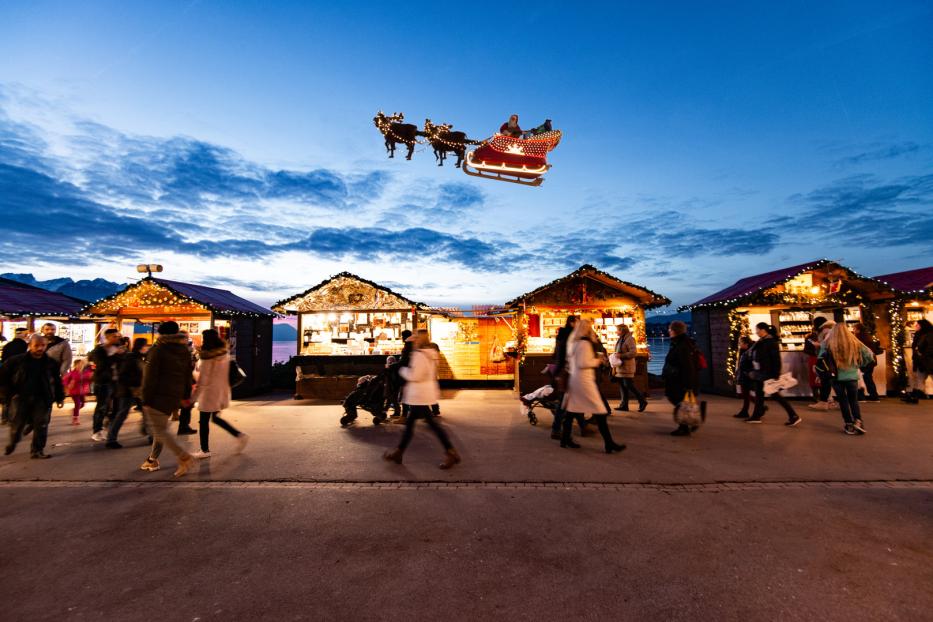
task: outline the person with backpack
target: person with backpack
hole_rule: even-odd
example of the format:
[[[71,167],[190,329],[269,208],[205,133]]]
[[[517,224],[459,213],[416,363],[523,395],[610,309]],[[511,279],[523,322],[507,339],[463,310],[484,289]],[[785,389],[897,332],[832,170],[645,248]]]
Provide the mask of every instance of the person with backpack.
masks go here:
[[[678,411],[690,391],[696,396],[699,392],[699,369],[700,353],[695,343],[687,334],[687,325],[681,321],[674,321],[669,325],[670,347],[662,369],[662,376],[665,387],[665,395],[674,408],[675,419]],[[690,426],[685,423],[678,423],[678,427],[671,432],[671,436],[688,436],[696,430],[697,426]]]
[[[744,422],[751,424],[761,424],[766,411],[764,385],[767,380],[777,380],[781,376],[782,366],[777,328],[769,324],[762,322],[756,325],[756,329],[759,339],[752,348],[751,352],[752,368],[750,376],[754,382],[754,390],[756,397],[755,413]],[[788,401],[781,394],[779,389],[771,395],[772,399],[782,406],[788,415],[788,419],[785,425],[789,427],[795,427],[803,420],[794,410]]]
[[[824,361],[827,372],[833,379],[833,387],[839,399],[840,408],[844,422],[844,432],[849,435],[864,434],[865,428],[862,421],[858,400],[858,386],[859,370],[874,360],[874,353],[850,332],[845,323],[840,322],[832,328],[820,351],[820,358]]]
[[[237,454],[245,448],[249,438],[245,433],[241,432],[220,416],[220,412],[229,406],[231,397],[230,375],[232,362],[227,343],[220,336],[216,329],[209,329],[202,332],[202,344],[199,351],[198,362],[195,371],[196,387],[192,396],[192,402],[196,402],[200,415],[199,432],[200,450],[192,454],[193,458],[202,459],[211,458],[209,443],[210,422],[214,423],[237,439]]]

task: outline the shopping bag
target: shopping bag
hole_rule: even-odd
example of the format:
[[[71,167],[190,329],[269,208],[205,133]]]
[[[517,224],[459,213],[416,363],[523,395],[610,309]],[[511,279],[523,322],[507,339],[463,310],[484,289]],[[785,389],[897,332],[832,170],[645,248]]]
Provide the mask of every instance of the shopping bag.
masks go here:
[[[230,388],[235,388],[244,382],[247,376],[247,375],[237,363],[236,361],[231,358],[228,375]]]
[[[685,396],[683,401],[677,406],[674,412],[674,417],[675,423],[692,427],[698,426],[703,422],[705,410],[692,391],[688,391]]]
[[[770,379],[764,382],[763,388],[765,395],[771,395],[779,391],[790,389],[798,384],[798,382],[791,372],[786,372],[776,379]]]

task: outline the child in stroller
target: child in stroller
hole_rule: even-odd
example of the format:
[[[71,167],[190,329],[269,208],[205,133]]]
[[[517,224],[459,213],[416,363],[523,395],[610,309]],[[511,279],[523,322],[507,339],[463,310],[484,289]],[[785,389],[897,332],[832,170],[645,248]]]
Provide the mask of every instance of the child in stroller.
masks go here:
[[[548,376],[550,383],[520,397],[522,413],[527,416],[531,425],[537,425],[539,419],[533,410],[539,406],[544,407],[554,415],[551,438],[560,439],[560,428],[562,416],[561,407],[564,395],[562,391],[557,390],[556,365],[550,363],[541,373]],[[576,415],[575,418],[579,426],[581,435],[585,435],[587,422],[582,415]]]
[[[358,380],[356,388],[347,395],[342,402],[345,413],[340,419],[341,427],[347,427],[355,422],[358,416],[358,409],[362,408],[372,414],[374,426],[387,422],[387,411],[389,407],[394,407],[397,413],[399,408],[398,403],[399,390],[397,364],[395,358],[391,356],[387,359],[386,368],[378,374],[363,376]]]

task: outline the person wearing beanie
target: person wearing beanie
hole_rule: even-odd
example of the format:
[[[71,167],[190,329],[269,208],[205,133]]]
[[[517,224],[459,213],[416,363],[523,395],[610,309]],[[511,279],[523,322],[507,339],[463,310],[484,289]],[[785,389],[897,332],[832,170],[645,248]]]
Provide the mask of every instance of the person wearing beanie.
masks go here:
[[[766,411],[764,385],[767,380],[777,380],[781,376],[782,366],[779,343],[777,336],[777,329],[771,325],[763,322],[756,325],[756,329],[759,339],[751,349],[752,370],[749,375],[755,382],[754,391],[756,398],[755,409],[752,416],[744,421],[750,424],[760,424]],[[770,395],[772,399],[784,408],[788,418],[784,425],[790,427],[796,427],[802,420],[790,404],[781,394],[779,390]]]
[[[180,446],[168,431],[169,414],[181,406],[182,400],[190,398],[192,390],[192,365],[186,337],[179,334],[178,324],[172,320],[159,325],[157,341],[148,352],[142,380],[141,395],[146,425],[154,440],[149,455],[139,469],[146,471],[160,470],[159,458],[162,450],[166,445],[177,457],[180,462],[173,476],[180,477],[197,463],[194,458]]]

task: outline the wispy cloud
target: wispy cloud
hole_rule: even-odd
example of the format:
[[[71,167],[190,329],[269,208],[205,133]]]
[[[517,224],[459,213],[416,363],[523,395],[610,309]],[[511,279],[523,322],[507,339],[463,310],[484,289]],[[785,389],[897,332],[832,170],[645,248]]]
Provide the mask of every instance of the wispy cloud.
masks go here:
[[[838,167],[845,167],[896,159],[903,157],[916,155],[929,147],[912,141],[903,141],[894,143],[874,143],[865,146],[857,151],[836,160],[834,164]]]

